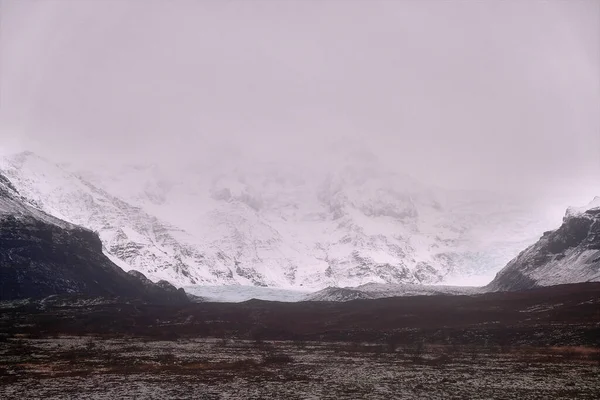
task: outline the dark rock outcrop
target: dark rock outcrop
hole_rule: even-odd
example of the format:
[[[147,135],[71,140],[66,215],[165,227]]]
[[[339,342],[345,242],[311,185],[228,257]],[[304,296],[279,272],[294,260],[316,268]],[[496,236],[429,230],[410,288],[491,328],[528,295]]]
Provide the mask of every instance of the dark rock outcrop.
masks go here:
[[[360,299],[370,299],[375,298],[367,293],[358,289],[346,288],[329,287],[309,296],[307,300],[314,301],[329,301],[342,302]]]
[[[571,209],[567,211],[560,228],[554,231],[545,232],[539,241],[522,252],[503,269],[496,276],[487,288],[491,290],[502,291],[521,290],[541,286],[581,282],[600,281],[600,207],[594,206],[586,210],[575,211]],[[597,204],[595,199],[591,204]]]
[[[128,274],[113,263],[102,253],[102,244],[98,236],[92,231],[70,224],[48,215],[32,207],[16,194],[7,178],[0,175],[0,300],[10,300],[26,298],[41,298],[53,295],[79,295],[89,297],[115,297],[159,303],[184,303],[188,301],[185,292],[163,283],[155,284],[135,274]]]

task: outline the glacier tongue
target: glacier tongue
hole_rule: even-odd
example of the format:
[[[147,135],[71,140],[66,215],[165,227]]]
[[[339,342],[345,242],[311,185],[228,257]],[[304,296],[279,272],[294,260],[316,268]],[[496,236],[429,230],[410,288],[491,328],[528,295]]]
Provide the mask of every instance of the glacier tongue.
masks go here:
[[[177,285],[248,285],[287,288],[320,289],[331,286],[356,286],[372,282],[387,283],[434,284],[465,275],[479,275],[497,271],[552,225],[528,209],[484,195],[480,197],[428,187],[407,176],[386,171],[372,158],[349,162],[326,172],[298,168],[284,164],[224,162],[220,165],[191,167],[174,173],[155,165],[111,166],[84,171],[71,167],[60,167],[30,152],[0,159],[0,168],[30,202],[40,209],[67,221],[98,231],[107,255],[125,269],[137,269],[153,280],[165,279]]]

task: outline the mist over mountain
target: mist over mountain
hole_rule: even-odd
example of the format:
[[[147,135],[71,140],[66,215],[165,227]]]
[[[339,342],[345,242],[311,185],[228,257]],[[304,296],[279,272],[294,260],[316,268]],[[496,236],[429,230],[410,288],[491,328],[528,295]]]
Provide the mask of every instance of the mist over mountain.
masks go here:
[[[451,281],[484,284],[504,265],[554,224],[549,216],[525,203],[513,201],[484,192],[451,191],[425,185],[408,176],[388,171],[364,150],[337,155],[347,162],[338,169],[305,171],[274,164],[246,164],[230,162],[209,169],[191,168],[173,175],[156,165],[97,168],[91,171],[70,171],[67,165],[60,166],[29,152],[0,159],[0,169],[33,204],[50,214],[98,232],[107,255],[126,270],[136,269],[155,280],[165,279],[178,285],[213,284],[239,284],[278,287],[320,289],[329,286],[355,286],[372,282],[387,283],[433,284]]]
[[[169,2],[127,0],[114,2],[47,0],[42,2],[0,1],[0,151],[3,172],[26,198],[47,213],[98,232],[107,255],[126,269],[139,269],[153,279],[165,279],[178,284],[240,284],[311,288],[378,283],[433,284],[487,283],[498,270],[548,230],[559,226],[566,207],[587,203],[600,189],[600,51],[599,5],[595,2],[503,2],[490,6],[473,2],[310,2]]]
[[[193,163],[208,169],[219,160],[240,157],[252,163],[284,162],[307,169],[314,164],[339,169],[338,159],[330,160],[330,150],[345,142],[365,143],[376,158],[397,173],[407,173],[422,182],[452,189],[483,190],[522,196],[551,206],[556,198],[564,199],[559,215],[569,204],[583,204],[593,197],[600,184],[600,122],[596,116],[600,105],[600,39],[599,6],[596,1],[503,2],[490,6],[478,3],[364,2],[256,2],[212,3],[183,0],[174,5],[167,2],[126,0],[115,2],[48,0],[37,2],[2,0],[0,8],[0,143],[32,151],[56,162],[98,163],[101,168],[132,163],[154,164],[174,170]]]
[[[600,0],[279,0],[0,0],[0,395],[1,399],[46,398],[226,398],[411,399],[466,398],[506,399],[600,398],[600,196],[600,106]]]
[[[97,235],[87,229],[71,224],[37,209],[28,199],[22,196],[8,178],[0,173],[0,301],[30,298],[43,298],[55,295],[69,296],[85,298],[94,297],[107,297],[140,300],[155,303],[179,304],[188,302],[185,292],[177,289],[165,281],[154,283],[141,274],[127,274],[102,253],[103,246]]]

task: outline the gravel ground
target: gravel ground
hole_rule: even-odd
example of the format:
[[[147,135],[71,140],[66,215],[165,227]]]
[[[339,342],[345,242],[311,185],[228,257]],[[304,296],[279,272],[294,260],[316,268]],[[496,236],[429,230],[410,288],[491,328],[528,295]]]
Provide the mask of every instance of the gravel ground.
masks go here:
[[[138,339],[105,339],[90,337],[61,337],[50,339],[8,339],[0,343],[0,398],[5,399],[244,399],[592,399],[600,399],[600,366],[598,350],[582,348],[475,348],[451,346],[417,346],[410,348],[395,348],[390,345],[360,343],[304,342],[269,342],[211,339],[168,341],[145,341]]]

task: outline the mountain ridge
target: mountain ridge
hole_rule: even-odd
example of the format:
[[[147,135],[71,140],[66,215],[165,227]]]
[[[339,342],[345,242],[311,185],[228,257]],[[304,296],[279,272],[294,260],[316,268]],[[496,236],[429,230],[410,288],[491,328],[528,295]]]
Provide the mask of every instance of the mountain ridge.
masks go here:
[[[496,199],[457,199],[444,192],[437,192],[411,178],[381,169],[373,158],[321,173],[257,164],[253,169],[231,166],[219,173],[208,173],[204,169],[187,171],[181,176],[162,176],[159,166],[127,168],[116,173],[98,169],[93,173],[71,172],[29,152],[0,160],[0,170],[9,176],[19,191],[40,209],[98,232],[104,245],[104,253],[124,269],[137,269],[154,280],[165,279],[178,285],[203,284],[231,284],[316,289],[332,286],[356,286],[372,282],[380,283],[427,284],[443,282],[449,276],[493,270],[502,266],[543,230],[536,218],[515,206],[499,204]],[[500,240],[490,240],[495,234]]]
[[[26,298],[40,298],[55,295],[77,295],[85,297],[116,297],[160,303],[180,303],[187,302],[187,296],[183,290],[178,290],[167,282],[154,283],[146,279],[126,273],[102,254],[102,244],[99,237],[91,230],[74,225],[38,210],[24,200],[9,179],[0,173],[0,300],[10,300]]]
[[[501,270],[487,287],[491,290],[499,291],[528,289],[541,286],[549,286],[559,284],[600,281],[600,197],[596,197],[588,205],[581,207],[570,207],[566,212],[561,226],[555,230],[545,232],[539,241],[524,250]]]

